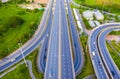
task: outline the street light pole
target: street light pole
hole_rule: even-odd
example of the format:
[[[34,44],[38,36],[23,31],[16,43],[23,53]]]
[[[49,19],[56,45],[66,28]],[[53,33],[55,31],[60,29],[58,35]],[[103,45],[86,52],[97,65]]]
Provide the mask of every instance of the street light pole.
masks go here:
[[[25,59],[22,49],[21,45],[22,43],[21,42],[17,44],[19,45],[22,56],[26,65],[26,67],[28,67],[27,62]]]

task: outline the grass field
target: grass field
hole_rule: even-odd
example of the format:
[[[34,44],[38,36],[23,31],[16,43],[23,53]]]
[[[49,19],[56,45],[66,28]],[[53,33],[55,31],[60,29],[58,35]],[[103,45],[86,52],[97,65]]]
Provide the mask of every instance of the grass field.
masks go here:
[[[110,5],[115,4],[119,5],[119,0],[85,0],[86,5],[87,4],[94,5],[98,4],[96,5],[102,5],[104,3],[106,5]]]
[[[109,34],[114,35],[120,35],[120,31],[113,31]]]
[[[91,5],[102,5],[104,3],[106,5],[114,5],[112,4],[120,5],[119,2],[120,0],[74,0],[75,2],[83,4],[81,3],[83,3]]]
[[[104,9],[103,10],[117,14],[119,14],[120,16],[120,3],[119,2],[120,0],[74,0],[76,3],[90,7],[96,9],[97,8],[98,9],[102,9],[100,10]],[[103,5],[104,5],[104,6],[103,7]]]
[[[10,17],[14,16],[18,16],[25,20],[25,21],[22,25],[15,28],[4,28],[8,30],[7,31],[2,33],[0,36],[0,58],[2,58],[11,53],[19,47],[18,44],[21,39],[22,43],[24,43],[30,38],[28,37],[33,35],[31,34],[33,34],[35,29],[32,29],[31,30],[31,26],[33,23],[37,25],[34,25],[34,28],[36,27],[40,20],[42,16],[43,12],[43,11],[34,12],[34,11],[23,9],[17,6],[17,4],[13,4],[7,3],[8,4],[3,4],[2,8],[1,6],[0,9],[0,27],[2,28],[6,27],[4,26],[6,22],[7,22]]]

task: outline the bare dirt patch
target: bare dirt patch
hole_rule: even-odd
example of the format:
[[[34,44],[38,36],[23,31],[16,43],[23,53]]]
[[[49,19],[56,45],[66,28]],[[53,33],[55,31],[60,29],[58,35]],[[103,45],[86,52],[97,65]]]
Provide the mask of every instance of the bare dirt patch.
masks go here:
[[[112,35],[107,35],[106,38],[106,40],[113,41],[113,40],[118,41],[120,41],[120,36]]]

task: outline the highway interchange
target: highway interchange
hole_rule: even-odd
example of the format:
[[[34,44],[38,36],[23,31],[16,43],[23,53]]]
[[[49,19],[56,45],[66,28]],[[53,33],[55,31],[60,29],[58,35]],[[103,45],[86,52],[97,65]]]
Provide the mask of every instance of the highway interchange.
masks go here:
[[[120,29],[120,24],[116,23],[112,23],[114,24],[108,24],[102,25],[94,30],[89,39],[89,47],[91,58],[95,72],[96,72],[97,78],[102,79],[109,79],[107,78],[114,79],[120,79],[120,73],[117,67],[113,61],[111,56],[110,56],[108,51],[107,51],[105,43],[105,39],[104,39],[106,35],[107,34],[112,31],[116,29]]]
[[[1,72],[9,68],[20,61],[23,57],[21,53],[21,49],[22,51],[24,56],[26,56],[30,54],[33,50],[34,51],[40,44],[41,46],[37,61],[38,69],[40,72],[44,73],[44,79],[75,79],[75,75],[76,77],[81,71],[83,67],[84,60],[81,43],[80,44],[79,34],[76,27],[74,17],[72,13],[72,11],[69,4],[69,0],[50,0],[45,11],[41,22],[36,32],[32,38],[25,44],[20,48],[7,57],[2,59],[2,61],[0,61],[0,72]],[[97,77],[99,79],[120,79],[120,72],[117,67],[109,53],[106,47],[105,38],[106,35],[111,31],[120,29],[120,24],[118,23],[111,23],[107,24],[101,25],[99,27],[95,28],[89,38],[88,42],[91,60]],[[72,53],[72,49],[73,51],[75,53]]]

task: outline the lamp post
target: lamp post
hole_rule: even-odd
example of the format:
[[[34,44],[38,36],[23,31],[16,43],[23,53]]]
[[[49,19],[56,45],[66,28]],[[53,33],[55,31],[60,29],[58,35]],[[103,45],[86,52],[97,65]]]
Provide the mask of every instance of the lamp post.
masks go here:
[[[23,44],[21,42],[19,43],[18,44],[20,48],[20,51],[24,60],[24,61],[26,65],[26,67],[28,67],[27,62],[25,59],[22,49],[21,45]]]

